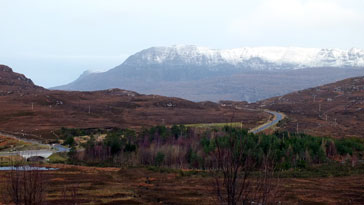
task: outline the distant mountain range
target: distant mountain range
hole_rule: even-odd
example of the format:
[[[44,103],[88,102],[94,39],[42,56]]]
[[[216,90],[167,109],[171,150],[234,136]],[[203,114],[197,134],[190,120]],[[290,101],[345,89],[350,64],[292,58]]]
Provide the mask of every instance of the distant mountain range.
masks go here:
[[[229,65],[238,69],[263,70],[282,69],[295,69],[309,67],[351,67],[364,66],[364,50],[354,48],[349,50],[331,49],[306,48],[290,47],[248,47],[225,50],[215,50],[202,47],[179,45],[181,46],[163,47],[153,47],[137,53],[129,58],[124,64],[132,66],[139,65],[139,66],[160,64],[171,65],[186,65],[205,66],[210,70],[218,70],[213,66]]]
[[[328,83],[351,77],[359,76],[364,74],[364,50],[355,48],[347,50],[287,47],[249,47],[226,50],[215,50],[201,47],[185,45],[166,47],[153,47],[139,52],[131,56],[122,64],[108,71],[99,73],[86,72],[73,82],[69,84],[52,88],[52,89],[89,91],[116,88],[131,90],[146,94],[156,94],[183,98],[195,101],[209,101],[231,100],[252,102],[289,93],[295,91]]]

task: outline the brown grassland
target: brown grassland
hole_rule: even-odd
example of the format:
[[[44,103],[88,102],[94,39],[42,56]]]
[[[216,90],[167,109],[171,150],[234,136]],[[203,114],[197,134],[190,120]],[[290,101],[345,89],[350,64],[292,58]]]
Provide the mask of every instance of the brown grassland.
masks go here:
[[[117,89],[91,92],[76,92],[48,90],[34,85],[31,80],[20,74],[12,72],[11,68],[0,64],[0,130],[19,135],[25,134],[26,136],[42,140],[47,139],[57,138],[54,132],[62,127],[75,128],[107,128],[111,127],[122,128],[139,128],[160,125],[208,123],[217,123],[242,122],[244,128],[251,128],[268,119],[270,115],[258,110],[238,109],[234,106],[221,106],[220,104],[211,102],[200,102],[198,103],[178,98],[166,97],[154,95],[143,95],[135,92]]]
[[[50,165],[48,166],[61,168],[55,171],[47,171],[46,175],[49,179],[47,200],[48,204],[67,204],[75,201],[79,204],[217,204],[214,193],[212,178],[199,174],[190,174],[186,169],[183,175],[182,171],[170,172],[164,172],[142,168],[101,168],[80,166],[64,165]],[[364,203],[364,175],[358,175],[354,176],[317,178],[285,178],[281,179],[280,191],[282,195],[280,198],[283,204],[296,204],[300,203],[311,204],[360,204]],[[62,197],[65,189],[70,190],[75,189],[76,195],[74,198]],[[0,176],[3,177],[7,172],[0,172]]]
[[[278,97],[273,98],[257,103],[260,107],[282,112],[289,117],[281,123],[282,130],[287,130],[291,132],[302,132],[317,136],[330,136],[339,138],[344,137],[364,137],[364,121],[362,120],[364,117],[364,77],[356,77],[318,87],[312,88]]]

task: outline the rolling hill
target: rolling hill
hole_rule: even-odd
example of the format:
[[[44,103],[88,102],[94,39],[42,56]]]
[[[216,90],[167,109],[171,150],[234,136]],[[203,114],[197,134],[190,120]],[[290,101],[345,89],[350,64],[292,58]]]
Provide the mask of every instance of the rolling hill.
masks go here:
[[[296,92],[279,97],[269,99],[259,102],[260,107],[283,112],[288,115],[288,119],[283,123],[281,125],[282,129],[286,129],[293,132],[302,132],[320,136],[349,137],[364,137],[364,77],[356,77],[325,85]]]
[[[202,102],[198,103],[178,98],[173,98],[154,95],[143,95],[130,91],[117,89],[113,89],[91,92],[65,91],[58,91],[48,90],[33,84],[31,80],[20,74],[13,72],[8,66],[0,65],[0,130],[14,133],[38,136],[42,138],[47,137],[53,137],[53,131],[62,127],[85,128],[104,128],[108,127],[129,128],[138,128],[164,124],[168,125],[173,124],[207,123],[210,122],[229,122],[232,120],[244,123],[244,127],[252,127],[269,117],[266,113],[242,109],[237,110],[232,106],[221,106],[220,104],[209,102]]]

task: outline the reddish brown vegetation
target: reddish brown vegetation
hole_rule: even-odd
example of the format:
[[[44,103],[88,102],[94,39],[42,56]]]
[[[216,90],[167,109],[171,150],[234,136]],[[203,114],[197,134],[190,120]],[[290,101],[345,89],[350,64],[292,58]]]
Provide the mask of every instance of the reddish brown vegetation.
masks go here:
[[[64,204],[64,198],[63,191],[65,187],[73,187],[77,188],[76,201],[80,204],[88,204],[92,202],[95,204],[198,204],[217,204],[213,187],[211,184],[213,179],[210,177],[203,177],[198,175],[188,176],[183,176],[179,173],[163,173],[151,171],[143,168],[133,168],[125,169],[85,167],[77,166],[53,165],[62,169],[55,171],[50,171],[46,173],[49,178],[48,195],[46,201],[49,204]],[[360,204],[364,203],[364,178],[361,174],[357,176],[343,177],[315,178],[303,179],[281,179],[281,184],[280,191],[285,192],[285,196],[279,199],[284,204],[311,203],[346,204]],[[72,202],[69,191],[66,198],[68,202]],[[4,177],[5,172],[0,172],[0,177]]]
[[[329,135],[336,137],[364,137],[364,81],[364,77],[357,77],[318,87],[304,90],[279,97],[273,98],[260,102],[260,106],[269,109],[283,112],[289,117],[283,124],[282,128],[292,132],[302,132],[314,135],[318,135],[322,136]]]
[[[5,174],[3,191],[2,192],[3,195],[2,198],[5,204],[12,204],[35,205],[39,205],[44,204],[46,196],[48,183],[46,175],[41,171],[33,168],[36,167],[15,167],[13,170],[9,171]]]
[[[143,95],[133,92],[124,90],[116,89],[92,92],[81,92],[51,91],[34,85],[30,80],[19,74],[13,73],[11,69],[5,66],[0,66],[0,111],[2,114],[0,118],[0,130],[11,132],[25,133],[45,137],[50,137],[54,136],[52,131],[65,127],[86,128],[96,128],[113,127],[124,128],[148,126],[160,124],[206,123],[213,122],[230,122],[232,118],[236,121],[242,122],[246,128],[254,127],[259,121],[263,121],[269,116],[263,112],[240,109],[233,107],[223,107],[218,104],[209,102],[204,102],[196,103],[178,98],[174,98],[152,95]]]

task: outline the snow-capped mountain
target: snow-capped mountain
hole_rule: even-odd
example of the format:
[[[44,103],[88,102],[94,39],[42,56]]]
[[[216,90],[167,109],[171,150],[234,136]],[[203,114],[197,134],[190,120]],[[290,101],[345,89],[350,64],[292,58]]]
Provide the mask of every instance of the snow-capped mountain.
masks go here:
[[[309,67],[360,67],[364,66],[364,50],[355,48],[347,50],[335,49],[306,48],[292,47],[247,47],[224,50],[219,50],[189,45],[175,45],[177,46],[165,47],[153,47],[137,53],[125,61],[125,64],[129,65],[152,64],[184,64],[212,66],[228,64],[241,68],[262,69],[269,69],[290,68],[295,69]],[[251,61],[259,59],[261,63],[259,65],[255,64],[251,64]],[[267,66],[261,65],[263,64],[267,64]],[[286,65],[283,67],[279,67],[282,65]],[[273,63],[275,66],[271,67]]]
[[[118,88],[135,91],[140,93],[179,97],[196,101],[243,100],[251,102],[307,88],[321,85],[351,77],[364,75],[364,49],[351,49],[347,50],[335,49],[302,48],[292,47],[248,47],[226,50],[217,50],[194,46],[179,45],[168,47],[154,47],[143,50],[129,57],[120,65],[108,71],[99,73],[86,72],[78,79],[70,84],[53,88],[68,90],[97,90],[113,88]]]

